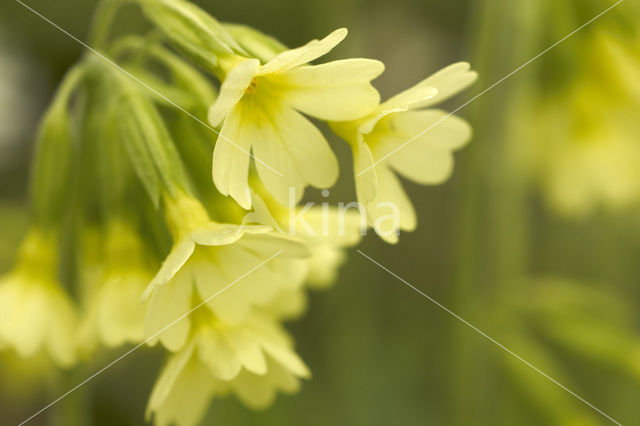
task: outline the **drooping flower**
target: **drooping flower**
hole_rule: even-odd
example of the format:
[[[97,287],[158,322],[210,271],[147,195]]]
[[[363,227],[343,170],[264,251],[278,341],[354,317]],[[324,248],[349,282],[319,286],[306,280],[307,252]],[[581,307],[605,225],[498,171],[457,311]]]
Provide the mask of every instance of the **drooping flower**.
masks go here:
[[[282,52],[265,64],[254,58],[233,57],[219,59],[224,77],[218,98],[209,111],[209,121],[214,127],[224,122],[213,153],[213,180],[219,191],[225,195],[231,195],[245,210],[251,207],[248,179],[251,152],[254,157],[257,172],[268,191],[283,205],[288,205],[289,188],[293,186],[298,201],[307,185],[323,188],[333,186],[338,174],[337,160],[321,132],[301,113],[323,120],[339,121],[352,120],[369,114],[379,102],[379,94],[369,82],[382,73],[384,67],[381,62],[367,59],[354,59],[340,60],[318,65],[306,65],[311,61],[323,56],[336,46],[348,33],[340,28],[321,40],[314,40],[302,47]]]
[[[294,392],[299,388],[299,378],[307,378],[310,374],[308,369],[292,348],[291,340],[284,330],[270,317],[256,312],[246,318],[242,324],[232,325],[225,324],[207,310],[194,311],[192,331],[188,343],[179,351],[171,356],[156,382],[147,407],[147,417],[154,415],[155,424],[161,426],[176,424],[183,426],[197,425],[206,412],[212,398],[231,393],[237,395],[240,400],[252,408],[260,408],[271,404],[277,391]]]
[[[242,322],[249,313],[252,307],[268,305],[280,291],[298,289],[304,282],[304,259],[308,254],[307,246],[296,240],[272,231],[271,227],[263,225],[233,224],[222,224],[210,221],[204,207],[195,199],[184,194],[166,203],[166,216],[174,237],[174,245],[162,266],[145,291],[144,297],[149,299],[145,328],[145,336],[158,336],[151,341],[160,340],[169,350],[176,351],[185,345],[191,324],[190,318],[178,319],[188,313],[193,306],[193,299],[196,295],[207,302],[207,307],[225,323],[234,324]]]
[[[143,339],[145,308],[140,299],[143,292],[152,278],[148,251],[140,237],[135,233],[130,224],[120,221],[113,221],[106,232],[106,237],[100,240],[100,251],[93,250],[101,259],[89,259],[93,266],[87,267],[95,273],[92,278],[90,272],[84,274],[82,285],[91,287],[87,290],[87,307],[81,334],[81,344],[92,346],[92,341],[97,340],[107,346],[112,347],[127,343],[140,343]],[[85,244],[93,244],[89,240]],[[93,340],[89,334],[94,335]]]
[[[20,249],[16,265],[13,270],[0,279],[0,345],[13,349],[21,357],[31,357],[42,351],[46,351],[53,361],[60,366],[67,367],[73,364],[76,358],[75,346],[76,314],[73,302],[57,280],[57,255],[56,238],[33,228],[27,235]]]
[[[412,204],[402,187],[396,173],[412,181],[425,185],[440,184],[450,176],[453,166],[452,152],[464,146],[471,138],[471,128],[467,122],[442,110],[430,108],[456,94],[470,85],[476,78],[476,73],[471,71],[468,63],[458,63],[445,68],[412,87],[382,103],[366,117],[356,120],[330,123],[333,130],[352,146],[357,197],[366,210],[368,222],[381,237],[390,242],[396,243],[398,230],[413,231],[416,226],[416,215]]]
[[[542,95],[522,121],[524,125],[518,130],[531,140],[534,175],[540,184],[547,202],[555,211],[570,216],[585,216],[599,208],[615,211],[627,208],[640,200],[640,174],[636,160],[640,155],[640,147],[637,136],[640,129],[636,114],[640,107],[640,86],[638,78],[640,71],[640,37],[621,37],[609,31],[596,33],[589,37],[579,59],[580,70],[558,94]]]

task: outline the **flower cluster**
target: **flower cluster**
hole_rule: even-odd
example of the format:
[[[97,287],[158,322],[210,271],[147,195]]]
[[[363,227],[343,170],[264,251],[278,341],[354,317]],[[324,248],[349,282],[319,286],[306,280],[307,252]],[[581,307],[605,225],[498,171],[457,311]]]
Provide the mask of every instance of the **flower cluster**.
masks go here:
[[[466,121],[431,107],[464,89],[476,78],[466,63],[452,65],[383,103],[371,82],[385,70],[381,62],[368,59],[343,59],[316,65],[310,63],[331,51],[348,34],[344,28],[293,50],[249,27],[221,24],[196,6],[181,0],[139,1],[145,16],[160,30],[147,37],[127,35],[111,40],[103,34],[96,36],[96,48],[110,57],[110,63],[89,55],[69,72],[40,126],[33,176],[31,229],[20,250],[15,269],[0,281],[0,345],[27,357],[43,350],[62,368],[87,358],[102,348],[125,344],[159,346],[170,354],[150,396],[147,415],[160,425],[195,425],[202,419],[213,397],[232,393],[251,408],[269,405],[277,391],[294,392],[310,372],[295,351],[282,323],[304,312],[306,288],[330,286],[345,256],[344,249],[357,244],[368,226],[389,242],[397,242],[399,230],[414,230],[417,216],[396,174],[422,184],[440,184],[452,173],[452,153],[470,139],[471,131]],[[352,147],[359,209],[298,205],[306,187],[329,188],[338,178],[338,162],[326,138],[310,118],[325,122]]]

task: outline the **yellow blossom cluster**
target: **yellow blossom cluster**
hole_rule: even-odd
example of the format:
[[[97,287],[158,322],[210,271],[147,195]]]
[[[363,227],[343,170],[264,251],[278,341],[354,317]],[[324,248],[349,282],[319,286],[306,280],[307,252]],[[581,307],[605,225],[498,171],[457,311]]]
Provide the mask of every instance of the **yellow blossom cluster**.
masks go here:
[[[268,406],[278,391],[294,392],[310,371],[295,351],[282,322],[304,313],[307,287],[329,287],[345,257],[344,251],[357,243],[369,227],[387,241],[396,243],[399,231],[416,229],[416,214],[396,175],[423,184],[441,184],[453,170],[452,153],[470,141],[471,129],[465,121],[432,107],[471,85],[476,76],[467,63],[453,64],[383,103],[371,82],[385,70],[381,61],[356,58],[311,65],[345,39],[348,30],[342,29],[292,50],[258,31],[243,26],[222,24],[192,4],[182,0],[137,1],[158,32],[148,36],[97,37],[97,48],[110,57],[109,63],[88,55],[68,73],[40,126],[33,174],[31,228],[19,251],[15,268],[0,280],[0,347],[28,357],[44,350],[59,367],[70,367],[93,356],[103,348],[130,345],[162,347],[169,355],[149,398],[147,416],[159,425],[198,425],[215,396],[233,394],[250,407]],[[323,121],[352,147],[358,208],[299,205],[307,185],[323,189],[333,186],[339,175],[337,160],[324,134],[309,118]]]

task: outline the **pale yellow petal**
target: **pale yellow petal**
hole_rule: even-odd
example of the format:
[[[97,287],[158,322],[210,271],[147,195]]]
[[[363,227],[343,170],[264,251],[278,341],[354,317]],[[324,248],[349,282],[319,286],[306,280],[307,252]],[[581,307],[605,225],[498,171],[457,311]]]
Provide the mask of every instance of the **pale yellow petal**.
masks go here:
[[[304,258],[310,256],[309,248],[305,242],[295,237],[273,232],[266,234],[248,235],[240,241],[238,245],[244,247],[248,250],[257,254],[264,260],[268,259],[275,255],[281,259],[287,257]]]
[[[288,291],[300,289],[303,285],[308,273],[308,258],[281,258],[277,261],[270,262],[265,265],[271,272],[273,276],[272,280],[277,283],[280,290]]]
[[[453,96],[471,85],[477,78],[477,73],[470,70],[470,65],[465,62],[460,62],[449,66],[441,70],[409,89],[391,98],[383,103],[383,108],[392,108],[399,105],[407,105],[411,108],[425,108],[442,102]],[[423,88],[433,88],[437,89],[437,94],[425,97],[421,102],[419,99],[421,92],[426,93]]]
[[[198,291],[202,299],[207,302],[209,308],[225,323],[234,324],[242,322],[253,305],[267,303],[272,297],[277,288],[272,285],[264,285],[268,282],[272,284],[272,278],[269,274],[269,270],[264,265],[256,268],[263,260],[252,252],[236,244],[216,250],[207,257],[203,257],[195,263],[193,269]]]
[[[259,275],[265,273],[258,268],[255,272],[251,270],[260,263],[249,253],[234,244],[217,250],[210,261],[198,264],[195,275],[198,291],[202,298],[207,301],[207,305],[224,323],[235,324],[242,322],[250,310],[252,302],[251,295],[247,290],[247,281],[254,278],[253,274]]]
[[[181,370],[171,385],[169,393],[161,404],[157,404],[157,408],[153,409],[150,404],[147,412],[155,412],[155,425],[162,426],[176,425],[185,426],[194,426],[198,425],[208,410],[210,401],[216,391],[217,382],[213,379],[204,365],[200,363],[197,357],[191,356],[186,364]]]
[[[145,314],[145,307],[140,300],[140,295],[148,279],[144,273],[125,272],[119,276],[113,276],[105,282],[98,296],[97,313],[98,331],[103,342],[108,346],[117,346],[126,342],[135,343],[142,341],[143,337]]]
[[[243,103],[239,102],[227,116],[214,148],[212,168],[213,181],[217,189],[224,195],[229,195],[235,199],[242,208],[251,209],[251,202],[248,178],[251,144],[256,142],[255,127],[252,123],[250,116],[245,115]]]
[[[13,347],[21,357],[31,357],[42,347],[43,341],[46,337],[46,326],[50,312],[42,288],[29,282],[21,282],[22,278],[20,273],[13,277],[9,277],[0,288],[0,307],[4,308],[0,315],[0,333],[3,339],[9,346]]]
[[[367,59],[347,59],[335,61],[320,65],[298,67],[279,74],[273,81],[283,86],[283,100],[296,109],[306,114],[323,120],[338,121],[352,120],[363,117],[372,112],[378,105],[380,97],[376,89],[369,82],[380,75],[384,69],[384,65],[379,61]]]
[[[291,394],[299,391],[300,387],[300,379],[282,365],[276,362],[273,362],[269,356],[268,359],[268,365],[270,369],[270,379],[276,386],[279,391],[287,394]]]
[[[191,256],[195,248],[195,242],[190,238],[184,238],[172,247],[171,251],[163,263],[159,271],[145,290],[142,297],[143,300],[147,300],[153,290],[172,279],[175,275],[183,266]]]
[[[378,190],[378,180],[376,168],[374,165],[375,161],[369,146],[360,140],[353,151],[355,182],[358,202],[365,205],[374,200]]]
[[[374,201],[366,205],[370,223],[378,235],[386,241],[393,243],[398,241],[397,232],[401,229],[407,231],[413,231],[417,225],[417,221],[414,207],[404,190],[399,180],[391,170],[384,165],[377,165],[378,177],[378,193]]]
[[[268,373],[263,376],[256,375],[246,371],[241,372],[235,380],[230,383],[233,390],[242,402],[251,408],[258,409],[264,408],[270,405],[273,401],[278,390],[289,393],[296,392],[299,388],[299,380],[291,373],[278,363],[268,358]]]
[[[278,323],[270,319],[257,315],[248,322],[248,329],[252,331],[259,340],[262,346],[271,359],[279,364],[287,370],[297,376],[306,378],[310,377],[310,372],[308,368],[292,348],[291,338]]]
[[[253,374],[243,370],[230,384],[235,393],[244,404],[250,408],[258,410],[268,407],[275,399],[277,388],[271,383],[270,376],[273,374],[270,370],[266,377]]]
[[[255,123],[253,152],[256,158],[255,165],[259,176],[266,189],[281,205],[286,206],[299,202],[303,195],[307,182],[298,169],[287,149],[280,131],[275,121],[274,115],[279,115],[282,108],[278,105],[272,112],[262,108],[255,108],[252,125]]]
[[[366,215],[355,206],[344,205],[339,207],[327,206],[315,206],[305,211],[302,208],[297,210],[297,214],[290,212],[289,222],[295,221],[295,230],[296,235],[312,243],[323,243],[338,246],[351,246],[357,244],[362,237],[362,232],[366,227]]]
[[[194,345],[187,345],[184,349],[169,357],[168,361],[160,373],[151,393],[147,407],[146,415],[148,420],[151,413],[161,407],[164,403],[182,372],[193,355]]]
[[[462,147],[470,140],[472,132],[469,124],[464,120],[440,110],[426,110],[424,111],[410,111],[394,114],[384,119],[389,121],[386,125],[394,130],[390,132],[382,129],[380,134],[375,130],[368,138],[376,139],[376,146],[380,151],[380,156],[393,152],[387,160],[398,173],[407,178],[421,184],[439,184],[449,178],[453,170],[453,152]]]
[[[306,311],[307,305],[307,293],[303,290],[289,290],[279,292],[271,302],[265,307],[263,309],[275,318],[279,320],[286,320],[298,318]]]
[[[389,115],[405,111],[418,106],[425,101],[431,99],[438,94],[438,89],[431,87],[423,87],[417,86],[406,91],[379,105],[377,109],[365,119],[355,122],[358,124],[357,131],[360,135],[367,135],[372,132],[378,123]]]
[[[247,233],[252,234],[257,234],[269,232],[272,227],[260,225],[245,225],[223,224],[212,222],[208,225],[200,228],[191,234],[192,239],[199,245],[218,246],[231,244],[237,241]]]
[[[401,111],[405,111],[411,108],[416,108],[437,96],[439,92],[437,88],[433,87],[417,85],[398,94],[381,104],[376,116],[377,119],[382,118],[390,113]],[[363,132],[367,134],[366,128],[362,128]],[[369,124],[371,125],[375,125],[375,121]]]
[[[328,143],[320,131],[308,120],[299,113],[288,107],[277,108],[264,112],[269,119],[260,130],[260,138],[253,146],[255,156],[277,170],[283,176],[278,176],[258,161],[256,165],[260,177],[268,191],[282,204],[286,206],[301,199],[303,188],[308,184],[320,188],[327,188],[334,184],[338,176],[338,162]],[[295,188],[294,197],[290,197],[290,188]]]
[[[218,126],[236,105],[244,95],[258,71],[260,64],[257,59],[246,59],[239,63],[229,72],[221,86],[219,95],[214,104],[209,108],[208,119],[212,126]]]
[[[46,340],[47,348],[53,359],[61,366],[67,367],[73,364],[76,358],[75,347],[77,316],[74,305],[68,295],[61,288],[53,287],[49,291],[49,311],[48,318],[44,318],[44,325],[47,330]]]
[[[192,279],[191,270],[178,272],[171,281],[155,288],[149,300],[144,329],[146,338],[153,338],[152,343],[158,338],[166,348],[172,351],[176,351],[183,347],[187,339],[190,327],[190,318],[184,315],[190,311],[192,290]]]
[[[282,230],[280,225],[276,220],[270,210],[270,207],[280,210],[281,206],[271,203],[268,207],[264,199],[256,193],[252,191],[252,205],[253,211],[250,212],[244,215],[242,220],[242,224],[259,224],[271,227],[271,229],[280,231]],[[262,193],[263,196],[271,198],[268,194]]]
[[[206,365],[213,377],[225,381],[229,381],[236,377],[240,372],[242,368],[242,364],[240,359],[237,355],[235,349],[225,337],[224,333],[212,330],[209,330],[199,335],[198,342],[198,355],[202,363]]]
[[[345,250],[330,244],[318,244],[313,247],[312,251],[312,255],[309,261],[309,269],[307,281],[310,288],[319,289],[323,289],[329,287],[336,281],[338,270],[346,260],[346,255]]]
[[[263,341],[262,344],[265,350],[273,359],[279,363],[289,371],[299,377],[306,378],[310,377],[310,372],[307,366],[293,350],[287,347],[279,345],[269,341]]]
[[[260,69],[260,74],[263,75],[281,71],[295,67],[304,64],[308,63],[326,54],[330,51],[345,38],[348,32],[344,27],[333,32],[321,40],[312,40],[305,45],[294,49],[288,50],[279,54]]]
[[[206,300],[209,308],[224,322],[230,324],[239,324],[246,318],[252,306],[259,302],[266,303],[272,298],[277,289],[273,284],[273,279],[269,274],[269,270],[266,265],[258,266],[267,259],[258,256],[237,245],[225,247],[215,253],[215,273],[212,268],[208,273],[203,269],[197,272],[196,279],[201,296]]]
[[[32,281],[27,274],[16,273],[6,276],[0,283],[0,340],[6,345],[11,347],[22,357],[31,357],[44,348],[59,366],[66,367],[70,366],[76,359],[76,352],[75,337],[77,320],[74,306],[69,296],[57,283],[50,281]]]
[[[246,370],[255,374],[264,375],[267,371],[266,359],[260,346],[259,341],[252,336],[245,330],[240,327],[239,328],[227,330],[225,336],[229,343],[234,349],[237,356]]]

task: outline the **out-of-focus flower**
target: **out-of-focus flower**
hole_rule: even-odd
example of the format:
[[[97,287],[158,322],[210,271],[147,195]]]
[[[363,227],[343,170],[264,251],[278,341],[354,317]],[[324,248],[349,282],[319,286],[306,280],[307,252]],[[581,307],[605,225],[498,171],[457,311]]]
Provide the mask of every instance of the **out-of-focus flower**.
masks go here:
[[[172,323],[189,311],[195,296],[194,286],[200,299],[208,300],[207,307],[226,323],[238,323],[243,321],[253,307],[269,304],[280,291],[298,289],[304,281],[304,263],[300,261],[309,254],[305,245],[289,237],[273,232],[270,226],[221,224],[211,221],[203,207],[196,199],[183,194],[166,202],[166,216],[174,237],[174,246],[157,274],[144,292],[144,297],[149,299],[145,329],[145,335],[152,336],[159,333],[158,339],[169,349],[175,351],[183,347],[187,340],[190,327],[190,319],[186,318],[168,327]]]
[[[129,225],[117,220],[111,224],[106,232],[106,236],[97,247],[88,240],[84,245],[92,245],[84,251],[94,251],[93,259],[88,259],[83,278],[83,285],[89,285],[85,323],[82,328],[81,343],[91,344],[92,336],[86,334],[94,334],[97,339],[105,345],[113,347],[125,343],[139,343],[143,338],[145,308],[140,299],[143,292],[153,277],[150,267],[149,253],[141,239]]]
[[[428,108],[447,99],[469,86],[476,78],[476,73],[471,71],[468,63],[458,63],[443,69],[409,89],[385,101],[366,117],[351,121],[331,123],[332,129],[350,144],[353,151],[356,188],[358,201],[366,208],[368,223],[388,242],[397,242],[399,230],[412,231],[416,226],[415,212],[395,173],[420,184],[440,184],[450,176],[453,166],[452,152],[467,143],[471,136],[471,128],[467,122],[455,116],[449,116],[445,111]],[[399,220],[382,220],[390,216],[390,206],[398,210]]]
[[[601,31],[590,36],[583,47],[578,72],[566,88],[555,95],[544,95],[531,115],[533,122],[527,122],[527,128],[535,128],[535,152],[534,173],[538,178],[549,204],[560,213],[576,216],[584,216],[600,206],[610,210],[619,210],[638,202],[640,195],[640,170],[637,166],[637,160],[640,156],[640,146],[637,135],[640,131],[640,123],[637,118],[640,102],[640,38],[622,37],[610,32]]]
[[[206,412],[210,401],[215,396],[233,393],[243,402],[253,408],[263,408],[271,403],[277,391],[294,392],[299,388],[299,378],[306,378],[310,376],[309,370],[295,352],[290,338],[280,326],[268,316],[257,313],[248,316],[242,324],[227,325],[205,309],[194,311],[192,331],[187,344],[179,351],[171,356],[156,382],[148,404],[147,416],[155,415],[155,424],[162,426],[176,423],[182,426],[197,425]]]
[[[230,195],[246,210],[251,207],[248,179],[250,161],[249,152],[253,153],[258,174],[269,192],[282,204],[288,205],[289,187],[295,187],[298,201],[307,185],[323,188],[333,186],[338,176],[337,160],[321,132],[300,113],[324,120],[338,121],[351,120],[370,114],[379,101],[378,93],[369,82],[384,71],[382,62],[366,59],[351,59],[335,61],[320,65],[306,65],[310,62],[328,53],[347,35],[346,29],[339,29],[321,40],[314,40],[301,47],[283,52],[262,66],[258,59],[233,56],[220,58],[220,69],[224,77],[218,98],[209,111],[209,121],[214,127],[224,122],[213,153],[213,179],[218,190],[225,195]]]
[[[75,345],[76,313],[72,301],[57,280],[58,263],[56,240],[53,236],[44,234],[33,228],[26,237],[19,251],[17,263],[13,270],[0,279],[0,346],[11,348],[22,357],[31,357],[42,351],[46,351],[56,364],[65,367],[72,365],[76,360]]]

